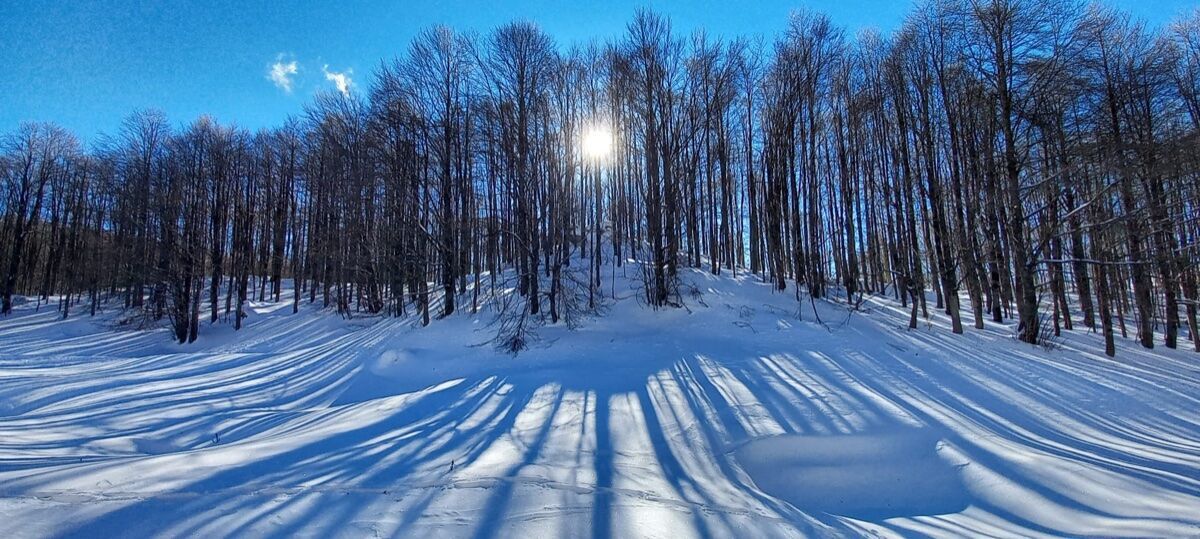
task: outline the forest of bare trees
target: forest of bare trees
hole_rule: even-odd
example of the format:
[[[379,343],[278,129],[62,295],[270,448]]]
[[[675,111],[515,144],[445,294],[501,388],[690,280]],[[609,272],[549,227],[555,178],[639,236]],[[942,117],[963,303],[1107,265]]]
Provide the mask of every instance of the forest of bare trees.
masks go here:
[[[419,315],[421,322],[480,308],[506,289],[508,348],[520,349],[528,326],[567,322],[605,295],[603,266],[643,260],[642,299],[655,308],[681,304],[680,267],[755,274],[802,302],[824,299],[856,305],[864,294],[891,294],[911,310],[910,327],[935,309],[948,313],[955,334],[991,321],[1016,321],[1020,340],[1037,344],[1064,330],[1101,332],[1112,356],[1116,333],[1142,344],[1200,348],[1197,316],[1200,263],[1200,11],[1156,31],[1112,8],[1063,0],[931,0],[916,8],[896,33],[847,35],[821,14],[797,11],[773,42],[679,33],[665,17],[640,11],[620,37],[566,48],[530,22],[515,22],[478,36],[439,26],[423,31],[397,58],[381,63],[369,87],[360,92],[318,94],[301,115],[278,128],[251,132],[202,118],[177,129],[156,111],[135,112],[118,130],[86,149],[60,127],[30,122],[3,137],[0,158],[0,292],[6,314],[18,296],[55,303],[64,318],[116,304],[140,323],[166,320],[179,342],[194,342],[206,324],[226,320],[240,328],[251,299],[317,303],[343,314]],[[593,132],[611,133],[612,151],[605,157],[583,153],[579,140]]]

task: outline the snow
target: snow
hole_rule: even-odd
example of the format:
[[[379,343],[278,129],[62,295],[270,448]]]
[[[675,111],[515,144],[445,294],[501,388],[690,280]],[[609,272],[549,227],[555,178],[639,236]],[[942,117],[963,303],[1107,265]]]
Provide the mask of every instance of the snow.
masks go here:
[[[749,442],[737,450],[736,457],[762,491],[786,501],[797,507],[868,520],[882,520],[894,517],[958,513],[967,508],[968,495],[960,475],[960,467],[965,467],[967,462],[955,462],[939,454],[941,443],[936,431],[916,428],[892,428],[846,435],[811,435],[789,434],[759,439]]]
[[[644,537],[949,536],[1200,535],[1200,363],[1193,352],[1143,349],[1121,340],[1116,362],[1105,357],[1099,336],[1075,331],[1053,351],[1017,343],[1005,324],[955,337],[942,315],[907,331],[907,312],[887,298],[871,298],[859,314],[832,303],[797,303],[791,291],[776,294],[754,277],[685,273],[687,308],[653,311],[637,303],[635,285],[618,273],[605,314],[585,319],[578,329],[544,326],[534,347],[513,357],[489,346],[491,313],[457,314],[420,329],[415,318],[343,318],[306,304],[294,315],[289,304],[256,303],[241,333],[223,323],[203,326],[199,342],[174,345],[165,329],[135,330],[116,326],[117,312],[60,321],[52,310],[27,301],[0,323],[0,537],[366,536],[473,537],[631,536]]]

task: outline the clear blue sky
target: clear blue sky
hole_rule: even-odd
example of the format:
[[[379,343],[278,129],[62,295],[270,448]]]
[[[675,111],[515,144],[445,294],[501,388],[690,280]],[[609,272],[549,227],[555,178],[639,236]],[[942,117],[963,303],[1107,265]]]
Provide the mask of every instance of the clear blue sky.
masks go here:
[[[852,33],[863,27],[893,30],[913,3],[909,0],[632,1],[427,1],[347,0],[343,2],[198,0],[178,1],[5,0],[0,2],[0,132],[9,132],[23,120],[54,121],[72,130],[87,142],[101,132],[115,132],[122,118],[137,108],[158,108],[178,125],[206,113],[223,122],[254,128],[277,125],[290,114],[297,114],[316,90],[336,85],[327,75],[347,74],[354,83],[365,86],[378,63],[405,50],[414,33],[430,25],[443,22],[456,28],[485,31],[513,19],[535,20],[563,45],[619,35],[639,5],[670,15],[680,32],[703,27],[712,34],[772,36],[782,28],[791,9],[803,6],[825,13]],[[1156,25],[1197,4],[1197,0],[1109,0]],[[286,91],[269,78],[270,66],[280,61],[292,91]],[[287,65],[296,61],[296,74],[287,74]]]

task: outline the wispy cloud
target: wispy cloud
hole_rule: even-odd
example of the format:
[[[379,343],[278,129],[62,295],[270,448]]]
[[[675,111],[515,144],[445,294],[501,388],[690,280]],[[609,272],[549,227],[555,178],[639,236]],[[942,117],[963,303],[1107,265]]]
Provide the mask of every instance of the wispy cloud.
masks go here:
[[[334,84],[338,91],[347,97],[354,82],[351,77],[352,71],[351,68],[341,72],[329,70],[329,65],[323,65],[322,70],[326,79]]]
[[[295,60],[285,61],[285,56],[281,53],[277,57],[275,62],[269,66],[267,75],[274,85],[287,93],[291,93],[293,88],[293,80],[299,69],[299,63]]]

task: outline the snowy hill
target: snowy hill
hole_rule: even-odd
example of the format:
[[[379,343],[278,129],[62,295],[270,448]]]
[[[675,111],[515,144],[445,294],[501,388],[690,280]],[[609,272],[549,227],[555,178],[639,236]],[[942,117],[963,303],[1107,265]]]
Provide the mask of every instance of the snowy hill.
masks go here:
[[[1075,332],[1053,351],[1018,343],[1007,325],[953,336],[938,316],[907,331],[907,312],[886,298],[871,298],[854,315],[835,303],[798,304],[790,291],[776,294],[754,277],[714,276],[696,270],[683,276],[699,293],[686,295],[686,308],[650,311],[622,279],[604,314],[584,320],[578,329],[542,326],[536,345],[516,356],[496,352],[488,313],[458,314],[422,329],[410,318],[341,318],[307,305],[293,315],[289,304],[257,304],[242,332],[219,323],[192,345],[175,345],[166,330],[132,331],[113,327],[115,313],[60,321],[52,310],[26,303],[0,322],[0,537],[465,536],[775,537],[868,535],[995,536],[1086,535],[1174,536],[1200,534],[1200,363],[1194,353],[1144,350],[1131,341],[1110,361],[1098,336]]]

